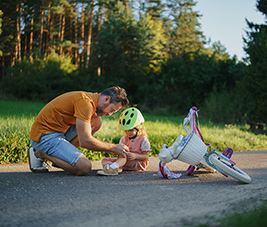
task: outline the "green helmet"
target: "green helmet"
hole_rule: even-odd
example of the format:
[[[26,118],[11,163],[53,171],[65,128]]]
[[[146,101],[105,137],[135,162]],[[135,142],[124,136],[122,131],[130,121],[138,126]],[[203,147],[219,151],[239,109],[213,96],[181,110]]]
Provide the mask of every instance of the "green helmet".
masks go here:
[[[129,130],[133,128],[134,128],[142,123],[144,123],[144,119],[141,113],[138,109],[134,107],[131,107],[126,109],[121,113],[119,121],[119,123],[122,130]]]

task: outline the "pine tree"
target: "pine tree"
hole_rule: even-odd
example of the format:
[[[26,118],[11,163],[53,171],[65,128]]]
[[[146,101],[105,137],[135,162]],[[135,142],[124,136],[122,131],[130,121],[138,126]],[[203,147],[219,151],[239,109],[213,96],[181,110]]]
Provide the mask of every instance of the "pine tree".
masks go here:
[[[253,122],[260,122],[267,123],[267,111],[266,107],[267,103],[267,93],[266,89],[267,85],[267,29],[267,23],[261,24],[255,24],[251,22],[247,21],[250,31],[247,31],[247,38],[244,38],[244,42],[245,44],[244,49],[248,56],[247,61],[248,65],[245,71],[245,78],[244,83],[245,87],[244,96],[247,97],[246,110],[248,117],[248,121]],[[257,0],[257,9],[263,14],[267,17],[267,0]]]
[[[203,49],[203,45],[205,44],[205,38],[203,34],[200,30],[200,24],[197,19],[201,16],[197,12],[193,11],[193,7],[197,4],[192,0],[169,0],[167,5],[170,13],[168,17],[172,19],[172,27],[170,27],[170,36],[169,47],[171,52],[175,54],[186,53],[192,53]]]
[[[165,42],[165,38],[163,34],[162,24],[151,19],[149,15],[143,17],[138,21],[135,20],[135,16],[130,7],[126,6],[121,2],[120,2],[111,10],[109,10],[107,19],[103,24],[95,39],[94,48],[94,63],[96,67],[101,67],[103,73],[101,76],[108,79],[112,78],[113,81],[117,80],[120,84],[129,90],[135,90],[148,73],[158,73],[164,56],[162,56],[163,43]]]
[[[18,5],[18,1],[13,1],[11,2],[6,0],[2,0],[1,2],[0,0],[0,9],[1,9],[3,13],[2,18],[2,33],[0,37],[0,48],[2,52],[1,63],[1,78],[5,77],[5,72],[6,68],[10,66],[13,62],[14,63],[15,50],[17,43],[16,39],[17,29],[17,25],[16,21],[17,17],[16,6]]]
[[[159,21],[162,17],[163,12],[165,11],[165,6],[166,6],[163,2],[162,4],[162,0],[147,0],[143,3],[142,7],[144,14],[147,14],[151,16],[153,20]]]

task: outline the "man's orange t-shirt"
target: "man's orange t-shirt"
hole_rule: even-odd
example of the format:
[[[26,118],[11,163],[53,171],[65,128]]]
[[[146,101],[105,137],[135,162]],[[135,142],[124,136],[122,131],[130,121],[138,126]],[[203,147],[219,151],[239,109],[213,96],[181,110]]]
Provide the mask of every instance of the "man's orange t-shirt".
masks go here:
[[[33,124],[29,137],[38,143],[42,134],[46,134],[52,132],[66,132],[71,125],[76,123],[76,117],[86,122],[91,122],[91,117],[95,114],[98,100],[98,93],[92,93],[80,91],[75,91],[73,92],[69,92],[59,96],[51,101],[40,111]]]

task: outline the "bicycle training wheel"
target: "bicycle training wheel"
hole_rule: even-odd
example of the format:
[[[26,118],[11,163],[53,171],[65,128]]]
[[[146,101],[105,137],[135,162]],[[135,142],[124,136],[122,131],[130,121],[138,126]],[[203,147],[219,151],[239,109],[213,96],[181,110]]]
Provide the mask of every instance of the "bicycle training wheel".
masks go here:
[[[213,155],[210,157],[210,160],[215,166],[226,174],[244,183],[250,183],[251,181],[251,180],[250,176],[240,169],[235,166],[232,166],[231,163],[230,163],[225,160],[220,160],[219,156]]]

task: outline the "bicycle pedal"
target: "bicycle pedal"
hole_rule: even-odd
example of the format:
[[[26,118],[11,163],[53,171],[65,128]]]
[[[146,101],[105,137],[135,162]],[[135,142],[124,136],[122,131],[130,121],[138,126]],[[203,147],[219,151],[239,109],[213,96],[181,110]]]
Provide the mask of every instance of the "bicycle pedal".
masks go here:
[[[193,175],[194,169],[195,171],[195,167],[196,166],[190,165],[186,171],[186,175],[190,176]]]
[[[229,147],[228,147],[223,151],[222,155],[223,155],[230,159],[233,153],[233,149]]]

